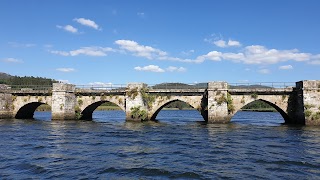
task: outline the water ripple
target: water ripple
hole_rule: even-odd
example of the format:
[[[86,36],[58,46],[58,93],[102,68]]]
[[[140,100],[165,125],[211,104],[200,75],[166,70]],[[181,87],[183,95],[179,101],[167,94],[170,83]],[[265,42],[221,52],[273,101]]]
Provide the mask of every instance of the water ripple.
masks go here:
[[[107,115],[97,112],[93,121],[72,121],[24,120],[0,120],[0,179],[124,179],[277,179],[320,179],[320,127],[303,127],[282,125],[279,114],[269,113],[264,118],[260,118],[261,114],[246,112],[238,114],[230,124],[209,124],[199,123],[201,116],[195,111],[161,111],[158,117],[159,121],[140,123],[125,122],[123,118],[117,117],[124,114],[117,111]]]

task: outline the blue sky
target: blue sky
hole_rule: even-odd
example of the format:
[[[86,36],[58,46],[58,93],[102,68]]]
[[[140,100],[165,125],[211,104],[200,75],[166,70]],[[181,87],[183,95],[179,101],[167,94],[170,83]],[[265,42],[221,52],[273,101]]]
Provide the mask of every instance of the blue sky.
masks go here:
[[[155,84],[165,82],[180,82],[187,83],[217,81],[226,81],[231,83],[248,82],[294,82],[307,79],[320,79],[320,1],[316,0],[208,0],[155,0],[151,1],[141,0],[132,1],[128,0],[67,0],[50,0],[46,1],[36,0],[1,0],[0,5],[0,71],[14,75],[25,76],[38,76],[51,78],[75,84],[101,84],[105,83],[124,84],[131,82],[144,82],[150,84]]]

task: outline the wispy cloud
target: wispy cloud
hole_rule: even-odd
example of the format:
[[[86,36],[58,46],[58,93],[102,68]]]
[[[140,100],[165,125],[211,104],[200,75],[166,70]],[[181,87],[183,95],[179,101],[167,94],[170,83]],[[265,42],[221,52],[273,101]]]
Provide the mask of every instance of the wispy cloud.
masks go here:
[[[269,74],[270,72],[270,70],[268,69],[262,69],[258,70],[259,73],[264,74]]]
[[[145,17],[145,13],[143,12],[138,12],[137,14],[140,18],[144,18]]]
[[[311,60],[309,63],[309,64],[316,65],[320,65],[320,54],[316,54],[318,55],[312,55]]]
[[[279,69],[282,70],[288,70],[293,69],[293,66],[291,65],[282,65],[284,66],[280,66]]]
[[[179,67],[169,66],[169,67],[165,69],[158,67],[160,66],[154,65],[149,65],[147,66],[142,67],[138,66],[134,68],[134,69],[138,71],[144,71],[155,72],[159,73],[168,72],[185,72],[186,70],[187,69],[183,67]]]
[[[55,70],[62,72],[73,72],[76,70],[73,68],[58,68]]]
[[[6,58],[1,60],[4,62],[9,63],[23,63],[23,61],[19,59],[13,58]]]
[[[89,19],[81,18],[75,18],[74,21],[78,22],[80,24],[85,26],[90,27],[97,30],[101,30],[103,29],[99,28],[99,25],[95,22]]]
[[[59,55],[64,56],[77,56],[81,55],[92,56],[107,56],[107,53],[110,52],[115,52],[115,50],[109,47],[83,47],[78,49],[69,51],[65,51],[49,50],[50,53]]]
[[[115,44],[119,45],[121,50],[122,49],[131,52],[136,56],[145,57],[143,58],[152,59],[156,59],[160,57],[164,57],[168,54],[165,52],[160,50],[149,46],[139,45],[137,42],[129,40],[118,40],[114,42],[116,43]]]
[[[195,50],[192,49],[192,50],[187,51],[183,51],[182,50],[181,55],[185,56],[189,56],[193,54],[194,52],[195,54]]]
[[[170,67],[166,68],[166,71],[171,72],[185,72],[187,69],[183,67],[179,67],[169,66]]]
[[[36,45],[37,44],[29,43],[24,43],[12,42],[8,42],[8,43],[11,47],[18,48],[26,48],[35,47]]]
[[[162,60],[173,61],[184,62],[197,63],[202,62],[202,60],[196,59],[195,60],[189,59],[185,59],[176,57],[172,57],[168,55],[168,53],[159,49],[149,46],[141,45],[134,41],[130,40],[118,40],[114,42],[116,43],[115,44],[119,45],[119,48],[126,51],[131,53],[135,56],[142,57],[149,59]]]
[[[78,34],[78,29],[70,25],[62,26],[59,25],[55,26],[59,29],[62,29],[68,32],[76,34],[77,32]]]

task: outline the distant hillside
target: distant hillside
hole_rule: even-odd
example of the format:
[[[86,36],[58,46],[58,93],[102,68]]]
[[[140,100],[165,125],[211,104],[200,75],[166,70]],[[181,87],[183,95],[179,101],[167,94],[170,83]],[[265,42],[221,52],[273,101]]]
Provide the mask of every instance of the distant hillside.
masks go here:
[[[57,82],[56,80],[47,78],[40,77],[26,76],[22,77],[18,76],[13,76],[9,74],[1,72],[0,73],[0,84],[15,85],[52,85],[52,83]]]
[[[0,79],[8,79],[12,77],[14,77],[6,73],[0,72]]]
[[[183,83],[163,83],[159,84],[152,86],[152,88],[157,89],[193,89],[197,88],[199,89],[201,88],[206,89],[207,87],[207,83],[203,83],[193,84],[192,85]]]
[[[231,89],[251,89],[266,88],[271,88],[273,87],[262,85],[257,85],[259,84],[255,85],[246,85],[232,86],[232,85],[228,87]]]

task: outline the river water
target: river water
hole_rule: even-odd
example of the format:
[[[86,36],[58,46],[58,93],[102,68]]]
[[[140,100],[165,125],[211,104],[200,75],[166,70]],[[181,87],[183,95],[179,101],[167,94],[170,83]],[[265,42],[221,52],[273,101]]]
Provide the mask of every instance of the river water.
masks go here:
[[[119,179],[250,179],[320,179],[320,127],[293,126],[281,125],[284,121],[279,113],[269,112],[238,112],[229,124],[204,124],[197,111],[188,110],[178,111],[170,111],[162,110],[157,117],[159,122],[132,123],[124,121],[125,114],[121,111],[95,111],[93,121],[50,121],[50,112],[36,112],[35,116],[36,120],[0,120],[0,179]]]

